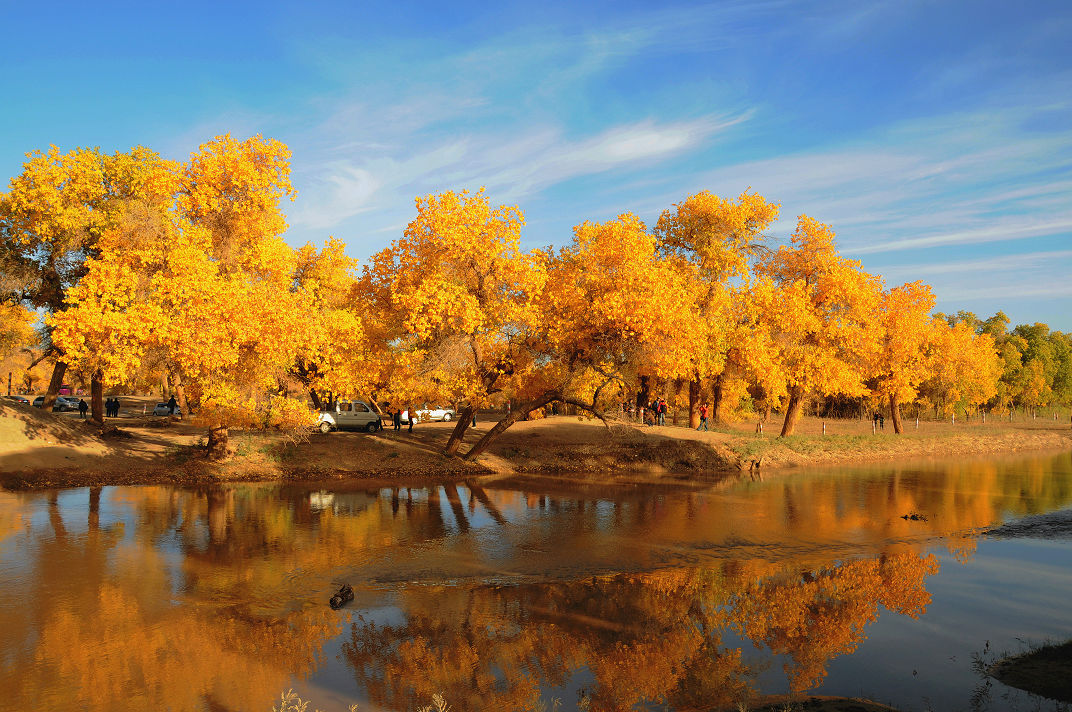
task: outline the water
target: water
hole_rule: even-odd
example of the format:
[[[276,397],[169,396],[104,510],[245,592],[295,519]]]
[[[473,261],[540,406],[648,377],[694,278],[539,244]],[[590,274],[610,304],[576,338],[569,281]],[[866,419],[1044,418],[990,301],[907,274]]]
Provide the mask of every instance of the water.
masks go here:
[[[707,489],[634,487],[610,489],[559,483],[492,482],[391,490],[339,485],[334,491],[275,484],[190,490],[165,487],[120,487],[0,495],[0,708],[18,710],[263,710],[291,687],[326,712],[358,702],[361,710],[414,710],[440,691],[457,711],[551,708],[560,699],[562,709],[712,709],[765,695],[798,692],[869,697],[908,710],[1055,709],[1053,704],[981,677],[974,663],[1029,644],[1072,637],[1072,541],[1061,526],[1045,528],[1047,539],[1012,529],[1006,539],[982,535],[980,530],[1031,516],[1063,517],[1072,507],[1072,454],[1055,457],[849,468],[733,482]],[[353,585],[356,599],[338,612],[326,602],[343,581]]]

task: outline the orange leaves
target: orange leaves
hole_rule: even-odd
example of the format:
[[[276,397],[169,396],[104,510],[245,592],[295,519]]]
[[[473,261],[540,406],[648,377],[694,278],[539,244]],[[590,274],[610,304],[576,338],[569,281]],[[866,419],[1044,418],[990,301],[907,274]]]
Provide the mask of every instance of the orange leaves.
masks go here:
[[[417,216],[407,225],[403,237],[373,257],[362,278],[362,292],[373,300],[376,311],[386,316],[383,339],[393,342],[400,366],[392,373],[393,389],[399,398],[464,400],[475,404],[503,387],[525,358],[522,347],[537,322],[535,299],[544,286],[544,257],[539,251],[523,252],[520,248],[520,230],[524,220],[519,208],[507,206],[492,207],[483,189],[475,193],[449,191],[417,199]]]
[[[258,135],[241,142],[227,134],[202,145],[184,168],[182,188],[177,201],[180,214],[190,223],[207,229],[212,239],[212,256],[226,266],[286,280],[293,271],[293,252],[279,238],[287,226],[278,202],[285,197],[293,198],[296,193],[290,182],[289,149],[281,142]]]
[[[938,318],[931,322],[933,331],[927,368],[927,378],[922,387],[931,403],[946,413],[951,413],[958,407],[969,411],[993,397],[997,392],[997,384],[1002,372],[1002,363],[998,356],[993,337],[988,333],[976,334],[970,326],[962,322],[951,326]]]
[[[32,343],[35,339],[33,327],[37,314],[20,305],[0,303],[0,358],[22,345]]]
[[[793,247],[784,246],[760,262],[755,271],[760,276],[751,293],[756,302],[758,322],[770,331],[770,342],[776,354],[770,367],[777,368],[790,386],[805,392],[812,390],[825,394],[863,395],[866,391],[864,381],[870,376],[869,365],[877,349],[878,333],[873,316],[880,299],[880,281],[862,270],[858,262],[840,257],[834,245],[834,233],[830,227],[802,214],[792,239]],[[791,413],[787,413],[787,435],[791,430]]]
[[[918,282],[883,291],[881,281],[837,253],[832,227],[801,214],[790,244],[771,252],[763,249],[764,232],[778,219],[779,205],[748,191],[731,200],[702,190],[664,211],[652,230],[631,212],[602,223],[577,224],[570,244],[556,251],[521,249],[523,216],[518,206],[493,206],[484,190],[437,193],[416,199],[416,214],[399,239],[373,257],[358,276],[342,242],[330,237],[324,249],[289,247],[281,237],[287,226],[279,201],[294,196],[286,145],[258,136],[241,141],[224,134],[202,145],[182,167],[140,147],[108,156],[93,148],[32,154],[0,204],[9,251],[35,272],[20,282],[37,284],[31,303],[54,312],[48,325],[77,370],[105,372],[107,381],[125,380],[147,367],[172,370],[228,420],[271,419],[265,390],[285,391],[290,377],[306,388],[418,401],[445,400],[480,405],[495,397],[526,400],[622,398],[643,378],[689,384],[688,401],[696,416],[700,393],[713,381],[717,393],[736,397],[746,384],[760,387],[768,404],[789,397],[792,411],[809,392],[861,397],[870,391],[897,402],[923,390],[935,402],[975,405],[994,394],[993,344],[961,328],[932,326],[926,315],[934,303],[928,287]],[[1008,379],[999,398],[1047,400],[1056,356],[1006,348]],[[22,316],[9,310],[0,315],[0,340],[11,341]]]
[[[793,663],[786,666],[792,691],[801,691],[816,686],[826,674],[826,662],[835,656],[852,652],[865,637],[864,628],[878,617],[878,606],[914,617],[923,613],[931,599],[924,586],[925,578],[938,572],[938,560],[932,555],[922,557],[912,553],[887,555],[879,559],[853,561],[831,568],[805,574],[804,580],[781,580],[755,581],[738,593],[732,603],[733,625],[757,644],[764,643],[775,653],[788,655]]]
[[[934,332],[929,316],[930,311],[934,306],[934,296],[929,286],[921,282],[913,282],[889,289],[883,293],[878,316],[879,343],[874,370],[876,377],[876,391],[883,396],[892,397],[895,402],[908,401],[915,398],[919,384],[928,376],[930,369],[927,359],[927,351]]]
[[[762,233],[778,217],[779,206],[754,193],[741,193],[736,202],[724,199],[707,191],[702,191],[675,205],[676,211],[663,211],[653,231],[663,250],[692,262],[706,272],[710,281],[721,284],[731,277],[743,277],[747,275],[749,258],[757,247]]]

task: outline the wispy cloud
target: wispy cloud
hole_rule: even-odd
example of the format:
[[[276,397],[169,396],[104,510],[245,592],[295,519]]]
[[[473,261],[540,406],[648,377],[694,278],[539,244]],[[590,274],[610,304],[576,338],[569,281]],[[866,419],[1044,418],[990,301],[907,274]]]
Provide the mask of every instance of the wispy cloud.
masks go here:
[[[748,119],[747,112],[732,116],[712,116],[690,121],[668,122],[648,121],[613,127],[588,138],[566,139],[561,128],[535,128],[522,135],[466,136],[431,145],[409,156],[402,150],[371,151],[362,150],[347,158],[334,158],[304,169],[308,182],[291,217],[293,224],[311,228],[330,228],[361,212],[403,205],[409,209],[413,195],[438,189],[488,186],[499,201],[514,202],[572,178],[658,162],[704,144],[716,134]]]
[[[990,242],[996,242],[1054,235],[1072,231],[1072,213],[1070,216],[1055,220],[1039,220],[1030,216],[1006,217],[994,220],[989,225],[967,230],[930,235],[925,237],[900,239],[882,243],[852,248],[853,254],[860,255],[948,245],[965,244],[974,245]]]
[[[1072,250],[1053,250],[1016,254],[1012,254],[973,260],[963,260],[934,263],[916,263],[890,266],[886,266],[883,271],[887,277],[902,276],[907,279],[916,279],[933,275],[996,273],[1014,274],[1029,269],[1050,266],[1056,261],[1072,259]]]

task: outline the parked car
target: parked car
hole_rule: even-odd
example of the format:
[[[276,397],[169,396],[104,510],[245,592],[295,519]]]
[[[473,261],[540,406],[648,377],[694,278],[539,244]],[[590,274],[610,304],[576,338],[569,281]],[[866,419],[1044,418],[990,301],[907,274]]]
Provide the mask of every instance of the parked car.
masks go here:
[[[52,412],[63,412],[78,411],[79,399],[65,396],[58,396],[52,408]],[[37,396],[32,403],[33,407],[41,408],[43,406],[44,396]]]
[[[169,406],[167,402],[160,402],[155,405],[151,415],[156,416],[166,416],[170,414]],[[182,416],[181,410],[177,405],[174,411],[174,415]]]
[[[362,401],[337,401],[333,408],[323,410],[319,413],[317,426],[323,434],[333,430],[356,429],[374,433],[382,428],[382,418],[368,404]]]
[[[30,400],[22,396],[18,395],[9,395],[4,398],[17,402],[21,404],[30,404]]]
[[[416,411],[416,422],[439,421],[448,422],[452,420],[456,417],[456,411],[452,408],[448,407],[444,408],[437,406],[430,406],[426,404]],[[409,410],[404,410],[401,415],[402,422],[409,423]]]

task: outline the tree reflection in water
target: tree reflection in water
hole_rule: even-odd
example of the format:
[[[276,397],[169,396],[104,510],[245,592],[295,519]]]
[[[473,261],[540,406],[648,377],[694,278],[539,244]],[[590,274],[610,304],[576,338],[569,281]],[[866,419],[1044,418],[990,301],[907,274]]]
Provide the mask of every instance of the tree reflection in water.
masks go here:
[[[920,616],[930,602],[925,583],[939,565],[925,553],[939,541],[963,561],[973,554],[973,529],[995,525],[1010,515],[1057,510],[1072,502],[1072,462],[1067,454],[1008,467],[1001,463],[952,464],[930,471],[908,467],[837,472],[704,491],[634,488],[596,497],[569,483],[425,486],[325,492],[289,485],[216,487],[194,490],[154,487],[94,489],[60,493],[0,494],[0,684],[12,709],[157,710],[268,709],[279,692],[328,667],[322,679],[336,685],[341,671],[356,678],[335,691],[346,699],[410,711],[439,691],[458,709],[531,709],[549,690],[584,686],[596,710],[622,709],[653,699],[680,710],[729,706],[767,690],[772,658],[784,664],[787,688],[803,691],[822,684],[831,660],[856,649],[883,608],[905,616]],[[341,612],[325,605],[340,581],[352,582],[357,599]],[[902,519],[907,512],[925,513],[927,522]],[[350,614],[376,611],[350,626]],[[344,644],[340,660],[324,651]]]
[[[716,569],[670,570],[638,575],[618,575],[551,584],[407,590],[401,607],[407,617],[402,625],[356,622],[342,652],[371,701],[395,710],[410,709],[440,691],[460,709],[535,709],[543,688],[562,686],[583,669],[593,678],[588,690],[594,709],[625,710],[645,701],[660,701],[676,709],[733,705],[756,695],[757,667],[739,647],[722,645],[725,631],[742,634],[775,654],[789,656],[785,669],[793,691],[803,691],[821,683],[829,659],[852,651],[865,636],[865,627],[877,618],[879,606],[916,618],[930,601],[923,582],[938,570],[937,558],[904,551],[866,560],[852,561],[794,576],[731,561]]]

